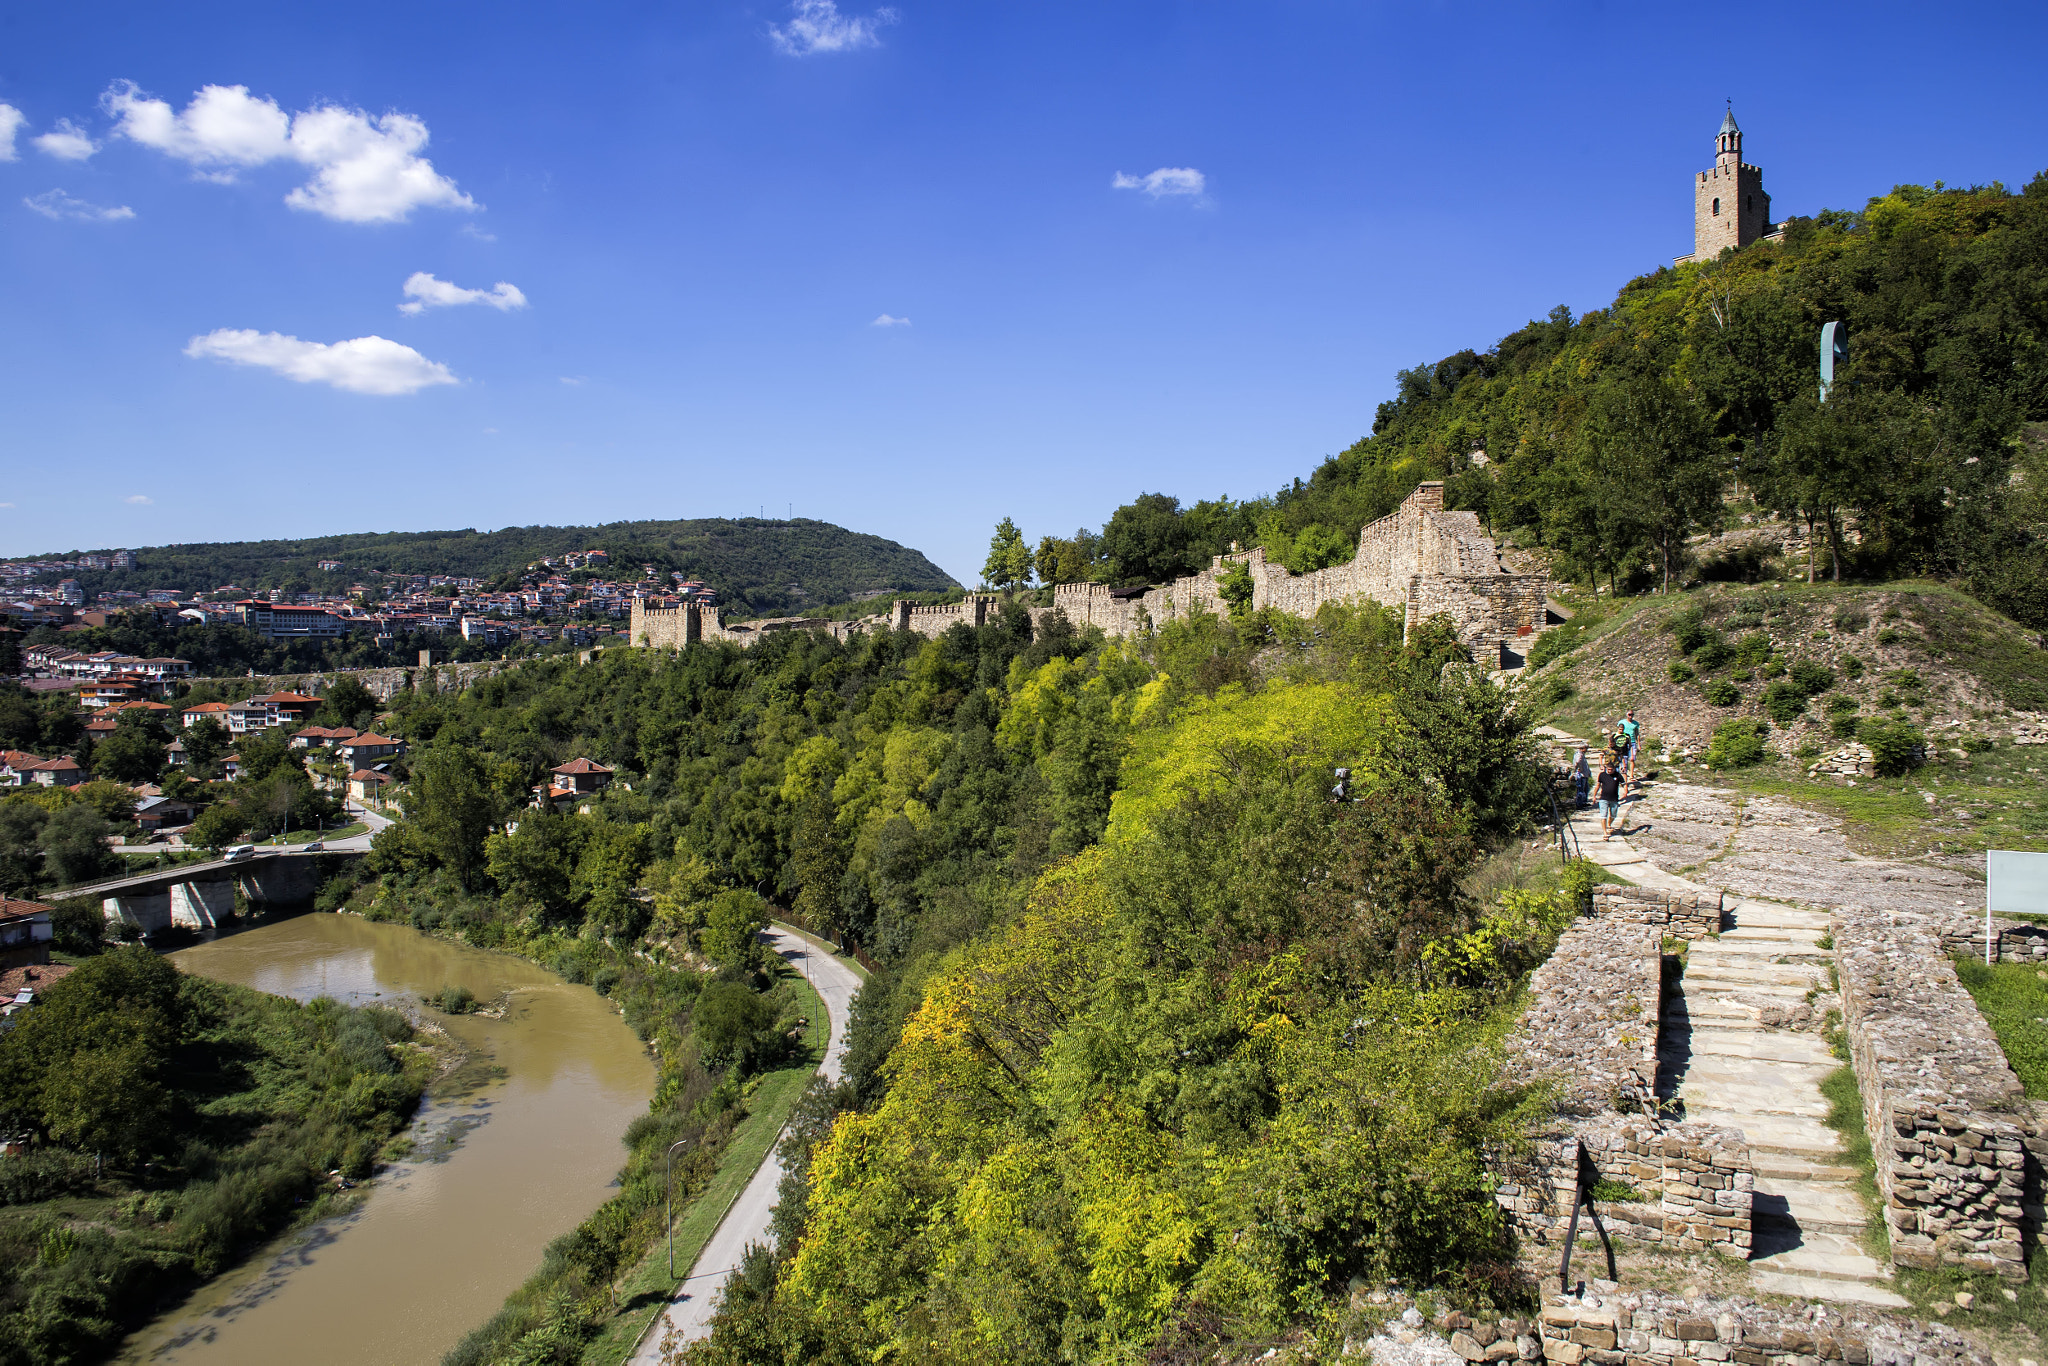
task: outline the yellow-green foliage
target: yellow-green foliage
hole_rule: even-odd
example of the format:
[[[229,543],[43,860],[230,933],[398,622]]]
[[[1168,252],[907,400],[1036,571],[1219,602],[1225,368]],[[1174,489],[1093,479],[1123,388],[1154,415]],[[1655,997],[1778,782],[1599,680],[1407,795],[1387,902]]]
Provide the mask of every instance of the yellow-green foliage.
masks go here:
[[[1157,814],[1190,796],[1212,790],[1221,782],[1239,747],[1261,747],[1299,755],[1327,771],[1339,766],[1352,767],[1354,791],[1371,783],[1397,725],[1387,699],[1343,682],[1273,683],[1255,694],[1229,684],[1213,698],[1196,698],[1171,727],[1138,730],[1111,807],[1109,839],[1126,841],[1146,829]]]

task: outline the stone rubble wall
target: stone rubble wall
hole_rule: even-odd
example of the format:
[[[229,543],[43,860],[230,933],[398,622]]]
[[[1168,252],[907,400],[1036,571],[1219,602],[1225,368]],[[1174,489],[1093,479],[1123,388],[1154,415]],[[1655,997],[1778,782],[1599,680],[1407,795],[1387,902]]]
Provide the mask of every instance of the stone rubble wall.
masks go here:
[[[1713,892],[1666,891],[1633,885],[1597,884],[1592,892],[1594,916],[1599,919],[1661,927],[1677,938],[1692,940],[1718,935],[1724,924],[1725,894]]]
[[[1540,1243],[1564,1236],[1585,1164],[1601,1178],[1632,1188],[1641,1199],[1598,1203],[1611,1234],[1689,1252],[1713,1248],[1746,1257],[1751,1244],[1754,1169],[1746,1138],[1738,1131],[1700,1123],[1675,1123],[1661,1117],[1655,1091],[1658,1037],[1663,1007],[1662,941],[1667,932],[1692,939],[1719,931],[1722,899],[1717,893],[1673,893],[1603,885],[1595,889],[1592,912],[1575,923],[1531,978],[1529,1007],[1509,1040],[1519,1076],[1558,1084],[1559,1129],[1534,1137],[1528,1156],[1506,1167],[1495,1197],[1518,1233]]]
[[[424,668],[400,667],[315,671],[292,675],[185,679],[193,685],[212,684],[258,696],[285,690],[321,696],[332,683],[346,677],[360,682],[378,701],[387,701],[394,695],[409,688],[433,692],[460,692],[511,667],[514,662],[495,660],[460,663],[445,663]]]
[[[1422,483],[1395,512],[1363,528],[1357,550],[1350,562],[1299,576],[1267,560],[1263,546],[1214,558],[1208,569],[1126,598],[1097,583],[1062,584],[1054,587],[1052,608],[1031,609],[1035,621],[1060,611],[1077,627],[1095,626],[1111,637],[1139,635],[1196,612],[1227,614],[1218,579],[1240,563],[1250,574],[1253,610],[1271,608],[1309,618],[1326,602],[1372,601],[1403,610],[1406,630],[1437,614],[1450,617],[1459,639],[1485,668],[1519,665],[1531,641],[1547,624],[1545,574],[1511,573],[1503,567],[1498,548],[1472,513],[1445,511],[1441,482]],[[993,615],[997,597],[971,593],[962,603],[932,606],[895,602],[889,612],[846,623],[793,616],[724,626],[713,609],[690,604],[664,609],[634,603],[628,637],[636,647],[679,648],[702,641],[728,641],[744,647],[779,629],[821,629],[840,640],[870,630],[899,629],[937,638],[955,625],[983,626]]]
[[[1993,962],[2048,964],[2048,926],[2037,922],[2011,920],[1993,916],[1992,942]],[[1986,939],[1983,915],[1962,914],[1935,926],[1943,952],[1948,955],[1964,954],[1982,960]]]
[[[1875,1311],[1815,1304],[1802,1308],[1777,1308],[1743,1298],[1685,1297],[1650,1290],[1621,1293],[1602,1280],[1580,1294],[1546,1294],[1538,1318],[1478,1318],[1454,1310],[1438,1317],[1435,1327],[1449,1335],[1449,1347],[1466,1362],[1543,1361],[1565,1366],[1685,1366],[1725,1362],[1748,1366],[1815,1366],[1834,1361],[1849,1366],[1992,1366],[1990,1357],[1976,1349],[1960,1331],[1945,1324],[1907,1321]]]
[[[2023,1245],[2039,1223],[2041,1170],[2048,1144],[1995,1037],[1958,979],[1937,932],[1920,919],[1843,906],[1832,919],[1851,1056],[1862,1096],[1895,1264],[1928,1269],[1947,1262],[2012,1279],[2026,1279]]]

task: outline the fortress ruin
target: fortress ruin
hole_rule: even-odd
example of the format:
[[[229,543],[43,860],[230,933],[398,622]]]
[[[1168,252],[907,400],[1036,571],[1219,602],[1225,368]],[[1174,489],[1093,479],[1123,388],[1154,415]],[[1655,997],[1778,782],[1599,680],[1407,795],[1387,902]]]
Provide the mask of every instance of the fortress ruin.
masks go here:
[[[1546,626],[1545,575],[1508,572],[1497,548],[1472,512],[1444,510],[1444,484],[1436,481],[1421,483],[1394,513],[1363,528],[1352,561],[1298,576],[1267,560],[1263,546],[1214,557],[1208,570],[1142,590],[1116,590],[1097,582],[1056,585],[1051,607],[1031,609],[1035,623],[1060,611],[1077,627],[1096,626],[1111,636],[1144,635],[1173,619],[1200,611],[1224,616],[1229,610],[1218,581],[1238,563],[1249,569],[1253,609],[1273,608],[1308,618],[1325,602],[1371,601],[1404,609],[1404,631],[1437,614],[1446,615],[1476,663],[1507,669],[1521,665],[1532,638]],[[821,629],[840,639],[868,630],[897,629],[937,638],[955,625],[978,627],[990,622],[1000,598],[980,592],[953,604],[927,605],[896,601],[888,612],[846,623],[792,616],[725,625],[712,608],[693,603],[651,610],[638,600],[633,604],[629,637],[635,646],[676,649],[698,642],[727,641],[745,647],[778,630]]]

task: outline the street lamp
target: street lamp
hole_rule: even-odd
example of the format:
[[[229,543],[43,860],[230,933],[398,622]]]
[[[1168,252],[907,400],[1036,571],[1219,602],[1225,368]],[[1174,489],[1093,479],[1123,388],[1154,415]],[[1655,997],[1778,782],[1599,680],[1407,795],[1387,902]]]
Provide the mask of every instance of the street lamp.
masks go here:
[[[672,1282],[675,1278],[673,1239],[673,1211],[672,1207],[673,1187],[673,1159],[678,1150],[685,1148],[693,1140],[683,1139],[671,1145],[667,1151],[667,1182],[665,1198],[665,1221],[667,1225],[668,1257],[669,1274]]]

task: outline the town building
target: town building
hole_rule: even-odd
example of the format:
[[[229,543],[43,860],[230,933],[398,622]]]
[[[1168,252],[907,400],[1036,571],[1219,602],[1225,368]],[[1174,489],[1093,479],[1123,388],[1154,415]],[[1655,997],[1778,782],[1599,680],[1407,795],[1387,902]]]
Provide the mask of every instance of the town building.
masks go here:
[[[0,970],[48,963],[53,935],[50,906],[39,902],[10,898],[0,894]]]

